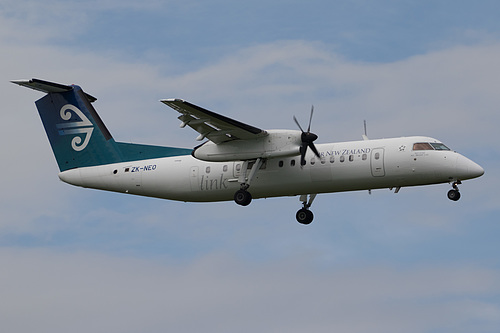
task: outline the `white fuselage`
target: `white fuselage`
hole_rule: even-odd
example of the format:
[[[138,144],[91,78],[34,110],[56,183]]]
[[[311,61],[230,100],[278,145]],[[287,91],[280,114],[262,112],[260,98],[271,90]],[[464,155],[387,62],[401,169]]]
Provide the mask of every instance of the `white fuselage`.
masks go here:
[[[439,142],[434,139],[426,137],[404,137],[398,138],[319,144],[315,145],[321,156],[320,160],[309,151],[306,156],[307,165],[300,167],[300,156],[267,159],[254,178],[250,188],[253,198],[258,198],[386,188],[412,186],[452,182],[478,177],[485,172],[480,166],[458,153],[448,150],[413,150],[413,144],[417,142]],[[249,170],[242,170],[243,162],[205,162],[188,155],[72,169],[60,173],[59,176],[62,181],[78,186],[174,200],[200,202],[232,200],[234,194],[240,187],[240,183]]]

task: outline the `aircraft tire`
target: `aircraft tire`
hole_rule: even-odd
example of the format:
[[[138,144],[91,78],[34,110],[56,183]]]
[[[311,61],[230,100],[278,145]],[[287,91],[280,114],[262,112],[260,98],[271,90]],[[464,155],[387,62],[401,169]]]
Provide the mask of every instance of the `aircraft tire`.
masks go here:
[[[242,206],[246,206],[250,204],[252,200],[252,196],[251,195],[248,191],[244,190],[239,190],[235,193],[234,198],[234,200],[237,204]]]
[[[451,190],[447,192],[449,193],[447,195],[449,199],[453,201],[457,201],[459,200],[461,196],[459,191],[454,189]]]
[[[310,224],[313,220],[314,216],[312,212],[308,209],[303,208],[296,212],[296,218],[299,223],[306,225]]]

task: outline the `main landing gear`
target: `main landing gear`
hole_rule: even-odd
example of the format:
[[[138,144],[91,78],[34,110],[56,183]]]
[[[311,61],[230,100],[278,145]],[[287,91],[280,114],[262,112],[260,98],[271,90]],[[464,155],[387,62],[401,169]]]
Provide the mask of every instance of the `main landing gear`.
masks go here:
[[[461,196],[457,185],[461,184],[461,181],[458,180],[458,181],[453,182],[452,186],[453,188],[452,190],[448,191],[447,195],[449,199],[453,201],[457,201],[459,200]]]
[[[312,212],[308,209],[311,207],[312,203],[317,195],[318,194],[310,194],[308,200],[308,195],[301,195],[300,198],[301,203],[302,202],[303,206],[296,214],[296,218],[299,223],[306,225],[310,224],[313,220],[314,216]]]
[[[249,174],[246,178],[246,174],[248,167],[249,161],[244,161],[242,168],[238,181],[240,185],[240,189],[234,195],[234,200],[237,204],[242,206],[246,206],[250,204],[252,200],[252,194],[246,190],[250,187],[250,184],[254,177],[256,173],[260,168],[263,164],[263,160],[259,157],[252,166]]]

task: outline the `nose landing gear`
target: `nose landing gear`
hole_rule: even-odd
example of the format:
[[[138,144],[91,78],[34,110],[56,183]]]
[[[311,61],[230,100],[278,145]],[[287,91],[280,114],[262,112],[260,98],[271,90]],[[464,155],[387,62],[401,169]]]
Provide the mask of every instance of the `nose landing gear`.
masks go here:
[[[308,195],[302,195],[300,196],[300,200],[303,204],[303,208],[298,211],[297,210],[296,217],[297,221],[302,224],[306,225],[310,224],[313,220],[314,216],[312,212],[308,209],[311,207],[312,203],[317,195],[318,194],[310,194],[308,200]]]
[[[449,191],[448,191],[447,195],[449,199],[453,201],[457,201],[459,200],[461,196],[457,185],[462,183],[459,180],[454,182],[453,183],[452,185],[453,189]]]

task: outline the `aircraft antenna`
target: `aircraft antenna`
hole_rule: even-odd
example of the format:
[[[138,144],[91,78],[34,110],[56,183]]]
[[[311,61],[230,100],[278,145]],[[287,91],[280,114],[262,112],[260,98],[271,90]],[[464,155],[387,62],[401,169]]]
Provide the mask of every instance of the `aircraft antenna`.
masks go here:
[[[367,134],[367,129],[366,120],[364,120],[364,132],[363,136],[362,136],[364,140],[369,140]]]

